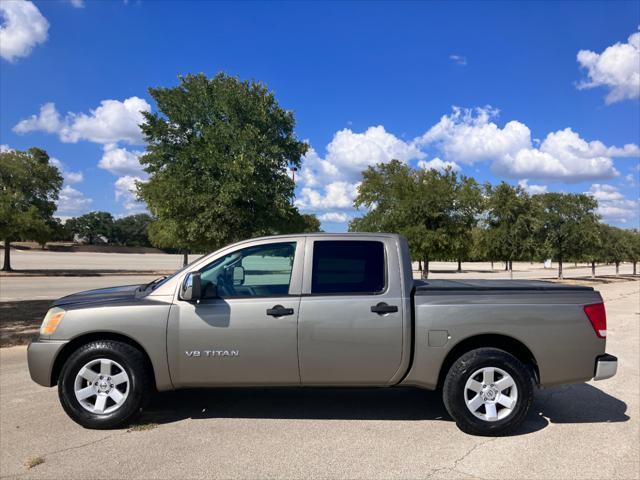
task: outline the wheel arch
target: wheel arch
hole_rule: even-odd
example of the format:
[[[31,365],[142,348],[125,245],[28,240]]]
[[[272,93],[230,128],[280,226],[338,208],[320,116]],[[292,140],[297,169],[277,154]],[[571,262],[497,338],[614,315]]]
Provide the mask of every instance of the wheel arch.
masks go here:
[[[460,341],[449,351],[441,365],[438,377],[438,388],[442,388],[446,375],[450,368],[456,360],[469,351],[479,348],[496,348],[507,352],[514,356],[530,368],[531,368],[534,381],[538,386],[540,382],[540,375],[538,365],[534,354],[523,342],[513,337],[502,334],[481,334],[465,338]]]
[[[76,337],[69,341],[61,350],[55,358],[53,367],[51,373],[51,386],[57,385],[60,374],[67,359],[79,348],[94,341],[102,341],[106,340],[117,341],[127,344],[141,352],[145,359],[145,366],[153,379],[153,383],[155,386],[155,369],[148,353],[142,345],[132,338],[123,334],[111,332],[99,332],[87,333]]]

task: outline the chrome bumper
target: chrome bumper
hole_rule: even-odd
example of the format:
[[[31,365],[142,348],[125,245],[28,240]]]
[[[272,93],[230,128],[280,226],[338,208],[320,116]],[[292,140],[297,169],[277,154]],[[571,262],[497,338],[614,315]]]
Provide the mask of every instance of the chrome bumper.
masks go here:
[[[596,358],[595,375],[593,380],[602,380],[607,379],[612,377],[616,374],[618,362],[617,357],[608,354],[604,354]]]
[[[55,385],[56,383],[52,378],[53,365],[58,354],[67,341],[50,341],[34,340],[29,345],[27,355],[29,372],[33,381],[43,386],[50,387]]]

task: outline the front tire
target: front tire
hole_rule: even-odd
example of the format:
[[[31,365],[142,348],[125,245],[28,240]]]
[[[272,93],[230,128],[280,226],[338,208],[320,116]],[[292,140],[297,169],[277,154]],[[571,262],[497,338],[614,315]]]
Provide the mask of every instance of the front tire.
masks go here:
[[[117,341],[105,340],[92,342],[81,347],[68,358],[62,369],[58,386],[59,397],[63,408],[72,420],[86,428],[99,429],[110,429],[128,424],[141,410],[148,400],[151,389],[151,377],[144,354],[130,345]]]
[[[487,436],[501,436],[511,432],[522,424],[533,401],[533,380],[530,369],[514,356],[502,350],[491,348],[480,348],[466,353],[454,362],[447,374],[443,389],[443,398],[445,407],[460,429],[468,434]]]

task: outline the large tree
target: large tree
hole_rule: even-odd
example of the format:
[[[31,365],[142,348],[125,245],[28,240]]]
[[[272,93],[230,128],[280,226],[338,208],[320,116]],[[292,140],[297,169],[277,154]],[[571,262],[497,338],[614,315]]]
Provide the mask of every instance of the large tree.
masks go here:
[[[540,210],[541,223],[539,231],[541,244],[541,254],[549,256],[558,262],[558,278],[563,279],[563,264],[564,260],[581,258],[585,250],[595,243],[599,233],[598,226],[598,217],[595,211],[597,204],[596,200],[590,196],[585,194],[546,193],[534,196]]]
[[[472,244],[470,229],[475,225],[476,214],[481,207],[480,191],[474,180],[458,175],[449,169],[442,172],[434,170],[416,170],[396,159],[388,163],[370,167],[363,173],[363,179],[354,203],[357,208],[365,207],[368,211],[364,216],[353,220],[348,227],[352,231],[381,231],[396,232],[405,236],[408,240],[413,258],[424,262],[423,275],[428,276],[430,261],[434,259],[459,258],[468,254]]]
[[[0,238],[4,240],[4,254],[3,271],[11,271],[10,254],[10,242],[16,240],[37,238],[41,242],[46,241],[53,215],[56,209],[56,202],[63,180],[59,170],[49,163],[49,156],[45,151],[37,148],[32,148],[25,152],[13,150],[0,153]]]
[[[114,219],[111,213],[104,211],[93,211],[78,217],[67,220],[67,228],[76,235],[90,244],[98,243],[99,237],[104,237],[110,242],[114,242],[115,232],[115,224]]]
[[[512,273],[512,264],[514,260],[530,260],[533,256],[536,249],[536,236],[539,220],[536,204],[527,193],[519,186],[514,187],[504,182],[502,182],[496,186],[486,185],[487,205],[485,222],[487,227],[487,253],[490,258],[504,261],[508,270]]]
[[[157,104],[157,113],[145,113],[145,121],[141,126],[147,144],[147,153],[140,159],[149,175],[149,180],[138,185],[139,196],[144,200],[155,219],[148,231],[153,244],[162,247],[177,247],[183,249],[214,249],[237,240],[281,231],[283,224],[299,213],[292,206],[294,183],[288,169],[300,166],[301,156],[307,151],[307,145],[297,139],[294,132],[295,122],[293,113],[280,107],[273,94],[263,84],[239,79],[221,73],[209,79],[203,74],[182,76],[177,87],[148,89]]]
[[[150,215],[142,213],[127,216],[115,220],[113,230],[113,242],[121,245],[137,247],[145,247],[150,246],[148,232],[149,226],[153,219]]]

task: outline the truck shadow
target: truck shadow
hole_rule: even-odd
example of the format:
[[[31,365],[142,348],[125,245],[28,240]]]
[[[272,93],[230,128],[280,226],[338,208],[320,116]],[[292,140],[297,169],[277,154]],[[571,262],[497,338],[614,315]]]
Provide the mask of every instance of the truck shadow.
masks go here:
[[[171,423],[187,419],[234,418],[326,420],[351,420],[452,421],[442,402],[440,393],[408,388],[350,389],[314,388],[258,388],[244,389],[231,388],[223,389],[182,390],[157,394],[138,422],[143,423]],[[527,420],[513,435],[521,435],[541,430],[551,423],[592,423],[623,422],[628,420],[625,403],[588,384],[578,384],[537,392]]]

